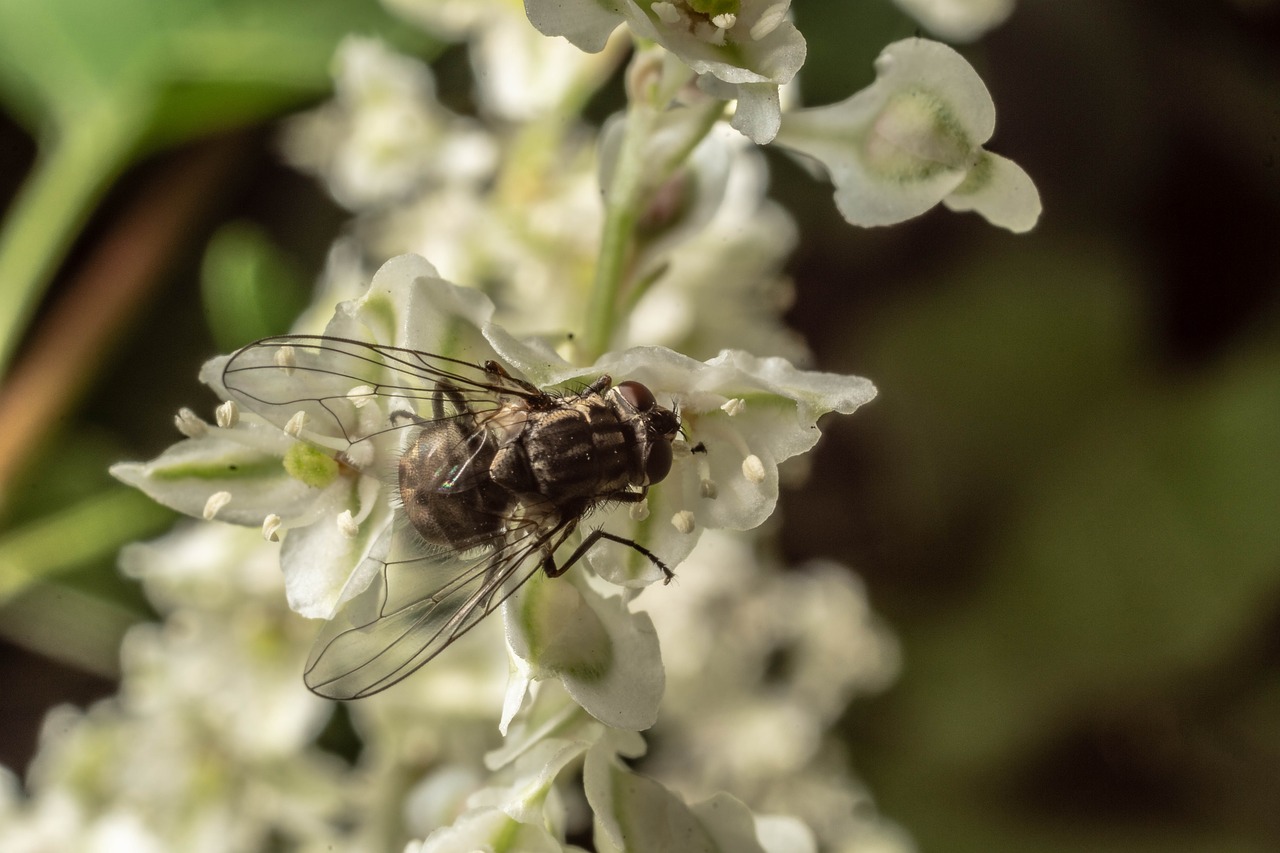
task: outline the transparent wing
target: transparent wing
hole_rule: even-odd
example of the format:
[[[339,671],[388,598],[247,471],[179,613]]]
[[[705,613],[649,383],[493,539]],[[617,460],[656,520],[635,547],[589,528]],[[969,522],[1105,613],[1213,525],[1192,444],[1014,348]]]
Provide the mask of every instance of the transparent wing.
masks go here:
[[[412,423],[414,419],[429,420],[459,416],[461,408],[477,415],[500,406],[504,398],[541,399],[542,392],[495,364],[481,365],[424,352],[326,336],[285,335],[255,341],[232,355],[223,369],[222,382],[233,401],[283,429],[289,424],[303,439],[344,452],[357,442]],[[376,419],[361,415],[366,402],[379,396],[396,402]]]
[[[554,550],[573,528],[564,522],[547,529],[529,525],[464,552],[448,549],[432,549],[425,553],[406,524],[398,527],[386,558],[374,558],[378,571],[369,587],[346,604],[318,635],[303,678],[310,690],[325,697],[346,700],[361,698],[381,691],[403,680],[494,611],[538,570],[544,549]]]

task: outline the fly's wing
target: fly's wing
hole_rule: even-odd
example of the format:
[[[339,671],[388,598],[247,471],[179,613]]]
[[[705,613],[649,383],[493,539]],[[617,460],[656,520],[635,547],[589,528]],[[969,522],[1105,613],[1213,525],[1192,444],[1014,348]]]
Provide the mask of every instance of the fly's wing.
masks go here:
[[[224,366],[221,380],[231,399],[273,424],[317,445],[347,452],[353,444],[418,421],[476,415],[499,407],[503,398],[535,399],[540,393],[534,386],[514,377],[495,364],[481,365],[424,352],[326,336],[288,335],[262,339],[235,352]],[[365,404],[382,397],[388,405],[373,408]]]
[[[531,525],[464,552],[439,547],[423,553],[411,530],[401,526],[393,535],[393,543],[386,558],[377,560],[377,572],[369,588],[349,601],[323,629],[314,644],[303,679],[312,692],[332,699],[353,700],[382,691],[408,676],[495,610],[539,568],[543,544],[555,540],[561,529],[542,530]]]

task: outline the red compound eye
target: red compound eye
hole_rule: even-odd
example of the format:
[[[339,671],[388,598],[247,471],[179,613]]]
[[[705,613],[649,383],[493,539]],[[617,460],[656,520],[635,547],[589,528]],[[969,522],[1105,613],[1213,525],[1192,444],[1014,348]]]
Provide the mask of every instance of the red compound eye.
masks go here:
[[[616,386],[617,391],[632,408],[639,412],[645,412],[653,408],[656,404],[656,400],[652,392],[643,384],[633,381],[623,381]]]
[[[645,472],[648,484],[654,484],[663,480],[671,470],[673,459],[672,445],[666,441],[656,441],[650,447],[645,466]]]

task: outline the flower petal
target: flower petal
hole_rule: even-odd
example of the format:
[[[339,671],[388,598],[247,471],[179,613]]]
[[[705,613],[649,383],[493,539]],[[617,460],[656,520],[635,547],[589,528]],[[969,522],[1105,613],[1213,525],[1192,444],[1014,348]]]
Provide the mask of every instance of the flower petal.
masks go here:
[[[991,137],[995,120],[994,105],[980,77],[960,55],[945,45],[923,39],[908,39],[889,45],[876,61],[877,81],[841,103],[788,113],[776,139],[777,143],[821,162],[836,188],[836,202],[843,216],[853,224],[868,226],[893,224],[918,215],[934,206],[963,182],[968,171],[982,160],[981,144]]]
[[[630,612],[621,596],[603,597],[592,588],[586,576],[580,572],[568,579],[550,579],[540,572],[521,591],[504,605],[509,647],[516,656],[530,664],[535,678],[558,677],[574,700],[595,718],[614,728],[640,730],[650,727],[656,720],[665,680],[656,633],[647,614]]]
[[[1014,0],[894,0],[897,4],[928,30],[946,41],[964,43],[973,41],[1008,18],[1014,7]]]
[[[1042,210],[1039,193],[1029,175],[1011,160],[985,151],[983,158],[969,173],[964,182],[942,201],[947,207],[958,212],[973,210],[993,224],[1017,233],[1024,233],[1034,227]]]
[[[310,487],[288,475],[279,458],[212,432],[200,438],[183,440],[167,449],[157,459],[144,463],[118,463],[109,470],[118,479],[141,490],[157,502],[190,516],[200,518],[211,495],[220,492],[227,492],[232,498],[217,511],[217,520],[249,526],[259,526],[268,514],[308,515],[324,491]]]
[[[632,772],[617,760],[613,741],[607,738],[588,751],[584,767],[584,788],[596,820],[595,848],[603,853],[680,850],[684,853],[718,853],[727,849],[740,853],[765,853],[756,838],[753,818],[746,806],[727,794],[721,794],[691,809],[675,794],[656,781]]]
[[[534,27],[547,36],[561,36],[582,50],[592,53],[601,51],[615,28],[623,22],[622,3],[617,0],[525,0],[525,11]]]

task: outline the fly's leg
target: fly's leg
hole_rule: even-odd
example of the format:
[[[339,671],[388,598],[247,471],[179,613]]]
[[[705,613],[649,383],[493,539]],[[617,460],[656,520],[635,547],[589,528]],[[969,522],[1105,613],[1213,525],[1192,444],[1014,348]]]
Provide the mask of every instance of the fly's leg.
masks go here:
[[[664,574],[664,584],[668,584],[675,576],[673,571],[653,553],[643,546],[631,539],[613,534],[598,528],[588,533],[567,560],[557,566],[552,555],[545,556],[541,567],[548,577],[554,578],[564,573],[583,557],[586,553],[597,541],[604,539],[630,547],[650,560]]]
[[[512,376],[503,366],[496,361],[489,360],[484,363],[484,368],[486,373],[498,380],[516,385],[524,391],[528,393],[537,395],[541,393],[537,387],[525,381]]]
[[[464,415],[470,420],[474,420],[474,415],[468,402],[457,387],[444,381],[437,381],[432,399],[432,406],[433,418],[438,420],[445,417],[444,402],[446,396],[454,405],[459,415]]]
[[[446,417],[444,402],[446,398],[454,404],[459,415],[466,416],[469,420],[474,421],[474,415],[468,403],[457,387],[447,382],[437,381],[431,398],[432,408],[432,419],[439,420]],[[397,426],[406,421],[423,422],[422,418],[410,410],[400,409],[390,413],[390,419],[393,425]]]

